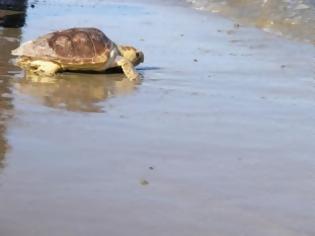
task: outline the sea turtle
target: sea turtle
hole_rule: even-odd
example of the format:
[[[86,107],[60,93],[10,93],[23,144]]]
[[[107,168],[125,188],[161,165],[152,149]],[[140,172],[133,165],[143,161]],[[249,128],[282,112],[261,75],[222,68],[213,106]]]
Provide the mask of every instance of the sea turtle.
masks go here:
[[[133,67],[143,62],[144,56],[142,52],[130,46],[119,46],[112,42],[101,30],[94,28],[71,28],[65,30],[49,33],[34,40],[26,42],[16,49],[12,51],[12,55],[19,56],[17,60],[17,65],[24,69],[29,73],[37,75],[53,76],[56,72],[63,71],[104,71],[111,68],[121,67],[126,76],[131,80],[139,79],[139,75]]]

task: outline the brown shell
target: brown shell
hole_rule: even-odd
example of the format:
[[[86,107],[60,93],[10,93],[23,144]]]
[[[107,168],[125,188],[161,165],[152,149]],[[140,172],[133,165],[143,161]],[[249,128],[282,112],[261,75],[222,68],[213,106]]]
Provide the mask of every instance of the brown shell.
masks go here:
[[[95,28],[73,28],[61,31],[57,31],[46,35],[33,42],[35,47],[32,50],[37,51],[36,56],[44,58],[50,60],[54,60],[59,62],[63,64],[90,64],[103,63],[107,61],[110,55],[110,52],[113,46],[113,42],[101,31]]]

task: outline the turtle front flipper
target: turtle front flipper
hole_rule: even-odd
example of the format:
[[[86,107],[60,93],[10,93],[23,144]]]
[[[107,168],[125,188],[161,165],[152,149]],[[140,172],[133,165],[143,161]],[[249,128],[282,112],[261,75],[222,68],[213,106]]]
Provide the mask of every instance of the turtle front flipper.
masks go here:
[[[58,64],[50,61],[39,60],[35,60],[30,62],[28,68],[27,67],[27,72],[38,75],[52,76],[56,74],[56,72],[60,70],[61,68]]]
[[[121,67],[124,73],[128,79],[133,81],[138,80],[140,79],[140,75],[135,69],[132,63],[127,59],[123,57],[118,57],[116,60],[117,65]]]

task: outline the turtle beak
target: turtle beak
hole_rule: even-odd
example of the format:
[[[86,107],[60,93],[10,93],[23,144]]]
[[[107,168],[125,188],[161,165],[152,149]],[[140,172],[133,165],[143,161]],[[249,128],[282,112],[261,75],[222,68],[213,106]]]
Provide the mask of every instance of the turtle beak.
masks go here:
[[[136,55],[137,57],[136,65],[137,65],[144,62],[144,55],[142,51],[137,51]]]

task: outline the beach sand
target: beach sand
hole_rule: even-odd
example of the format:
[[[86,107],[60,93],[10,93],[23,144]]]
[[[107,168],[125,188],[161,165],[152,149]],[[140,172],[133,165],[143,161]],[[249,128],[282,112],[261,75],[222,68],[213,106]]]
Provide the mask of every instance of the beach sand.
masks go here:
[[[0,130],[1,142],[10,147],[0,168],[0,236],[76,236],[97,235],[120,236],[213,236],[315,236],[315,165],[314,152],[315,128],[314,123],[315,113],[314,46],[291,41],[245,26],[235,27],[235,23],[218,16],[194,10],[183,4],[158,2],[124,1],[120,3],[106,1],[102,4],[67,4],[52,0],[51,4],[43,2],[28,10],[27,24],[19,36],[25,41],[53,30],[75,26],[94,26],[104,30],[109,37],[118,43],[134,45],[145,52],[145,63],[138,67],[143,76],[142,84],[135,85],[124,79],[122,75],[60,75],[61,79],[53,83],[37,83],[20,79],[19,69],[10,66],[10,72],[3,70],[2,83],[9,87],[10,106],[0,107],[14,116]]]

